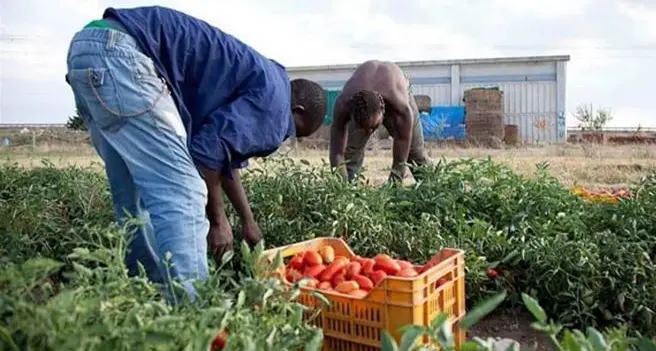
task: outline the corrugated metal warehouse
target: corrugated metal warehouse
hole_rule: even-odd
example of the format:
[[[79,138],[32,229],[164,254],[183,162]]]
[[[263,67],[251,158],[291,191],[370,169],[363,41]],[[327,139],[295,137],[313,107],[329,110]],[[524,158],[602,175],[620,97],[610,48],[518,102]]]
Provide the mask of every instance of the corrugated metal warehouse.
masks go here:
[[[571,57],[566,56],[543,56],[453,60],[396,62],[410,78],[414,95],[425,95],[430,97],[430,104],[433,110],[445,107],[463,106],[464,91],[479,87],[498,87],[503,93],[503,123],[517,125],[520,140],[526,142],[564,142],[566,138],[566,64]],[[328,91],[329,102],[332,103],[345,82],[355,70],[357,64],[293,67],[287,69],[290,79],[305,78],[317,81]],[[328,121],[332,120],[332,106],[329,106]]]

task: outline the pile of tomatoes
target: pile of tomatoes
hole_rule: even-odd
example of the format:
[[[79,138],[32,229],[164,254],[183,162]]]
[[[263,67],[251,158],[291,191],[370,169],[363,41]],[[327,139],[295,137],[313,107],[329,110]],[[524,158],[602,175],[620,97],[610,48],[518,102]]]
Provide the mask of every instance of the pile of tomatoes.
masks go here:
[[[366,258],[359,256],[355,256],[350,259],[344,256],[335,255],[334,248],[330,246],[324,246],[317,250],[307,250],[292,257],[288,262],[284,270],[284,276],[288,282],[293,283],[303,279],[311,279],[305,287],[314,288],[328,292],[336,292],[362,298],[389,276],[409,278],[415,277],[424,272],[429,266],[418,267],[407,261],[394,259],[386,254],[379,254],[372,258]]]
[[[629,189],[622,188],[618,188],[594,191],[583,187],[579,185],[575,185],[572,189],[572,193],[581,197],[588,202],[603,203],[615,204],[619,203],[619,199],[630,199],[632,195]]]

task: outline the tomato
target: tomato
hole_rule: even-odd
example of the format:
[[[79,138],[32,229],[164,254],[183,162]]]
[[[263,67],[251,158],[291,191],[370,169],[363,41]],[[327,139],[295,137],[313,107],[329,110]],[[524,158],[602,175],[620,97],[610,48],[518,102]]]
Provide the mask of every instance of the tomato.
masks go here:
[[[333,247],[329,246],[324,246],[319,250],[319,254],[321,255],[323,262],[323,263],[328,264],[335,260],[335,255]]]
[[[353,280],[357,282],[362,290],[368,291],[372,289],[373,289],[373,283],[370,279],[365,276],[361,275],[354,275]]]
[[[335,286],[335,290],[338,292],[346,294],[351,293],[351,292],[359,289],[360,288],[357,282],[350,280],[346,281],[344,281]]]
[[[318,265],[323,263],[323,261],[321,255],[320,256],[318,252],[311,250],[309,250],[304,253],[303,258],[303,263],[308,266],[313,266]]]
[[[399,265],[401,268],[401,270],[408,269],[414,269],[414,268],[413,264],[407,261],[403,260],[396,260],[396,261]]]
[[[288,282],[293,283],[301,279],[302,275],[300,272],[294,269],[289,269],[286,274],[286,278]]]
[[[383,259],[389,260],[393,260],[390,255],[384,254],[379,254],[374,257],[374,260]]]
[[[435,284],[435,288],[437,288],[447,283],[448,281],[449,280],[445,277],[438,279]]]
[[[335,287],[346,280],[344,274],[335,274],[330,281],[333,287]]]
[[[346,270],[345,276],[348,280],[352,278],[360,273],[362,269],[362,265],[358,262],[350,262],[347,267]]]
[[[343,269],[347,266],[348,262],[345,258],[343,259],[338,259],[336,258],[333,262],[328,265],[324,271],[320,274],[319,279],[321,281],[330,281],[335,275],[339,274],[339,271]]]
[[[496,270],[489,268],[486,271],[486,273],[489,279],[492,280],[496,280],[498,276],[498,274]]]
[[[417,271],[413,268],[407,268],[399,271],[396,275],[396,276],[401,277],[415,277],[418,275]]]
[[[361,261],[362,267],[362,271],[361,273],[365,275],[369,275],[374,271],[375,261],[372,259],[366,258],[368,259],[363,259],[362,263]]]
[[[212,351],[217,350],[221,350],[225,347],[227,340],[229,336],[226,329],[221,329],[216,336],[212,343],[211,348]]]
[[[363,298],[367,296],[368,295],[368,291],[362,289],[358,289],[350,292],[349,295],[354,296],[358,298]]]
[[[370,277],[374,286],[378,286],[387,276],[387,275],[384,271],[380,270],[377,270],[373,272]]]
[[[332,285],[330,281],[323,281],[325,282],[321,282],[318,286],[318,289],[323,290],[332,290]]]
[[[300,271],[304,270],[303,269],[303,257],[299,255],[292,258],[289,263],[288,267]]]
[[[313,278],[318,278],[322,272],[326,269],[326,266],[322,264],[318,264],[320,265],[311,266],[306,268],[304,272],[304,276],[310,277]]]
[[[382,270],[386,273],[390,275],[394,275],[398,273],[401,269],[400,265],[395,261],[389,258],[389,256],[383,257],[387,255],[380,255],[376,257],[378,258],[374,258],[375,262],[374,270]]]

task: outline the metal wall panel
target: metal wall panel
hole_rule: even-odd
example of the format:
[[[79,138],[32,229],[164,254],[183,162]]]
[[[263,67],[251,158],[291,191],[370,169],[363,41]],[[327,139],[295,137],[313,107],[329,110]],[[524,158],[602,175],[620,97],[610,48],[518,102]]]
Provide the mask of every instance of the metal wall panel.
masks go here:
[[[432,106],[446,106],[450,105],[451,93],[451,88],[450,84],[421,84],[417,85],[412,85],[412,93],[416,95],[426,95],[430,97]]]
[[[497,83],[477,84],[473,83],[461,84],[461,95],[465,90],[477,87],[491,87],[498,86],[504,93],[504,103],[505,123],[518,125],[521,140],[527,142],[558,142],[557,124],[558,120],[556,107],[557,85],[555,81],[543,81],[541,82],[515,82]]]

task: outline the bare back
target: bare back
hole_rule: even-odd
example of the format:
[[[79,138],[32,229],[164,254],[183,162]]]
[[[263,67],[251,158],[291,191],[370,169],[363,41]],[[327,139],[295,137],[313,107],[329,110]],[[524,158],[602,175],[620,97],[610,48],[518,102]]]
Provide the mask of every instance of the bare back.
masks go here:
[[[386,105],[396,110],[405,107],[396,105],[410,102],[408,98],[409,94],[409,82],[402,70],[395,63],[386,61],[370,60],[361,64],[347,81],[335,103],[335,110],[341,109],[350,96],[361,90],[367,90],[376,91],[382,95],[385,101]]]

